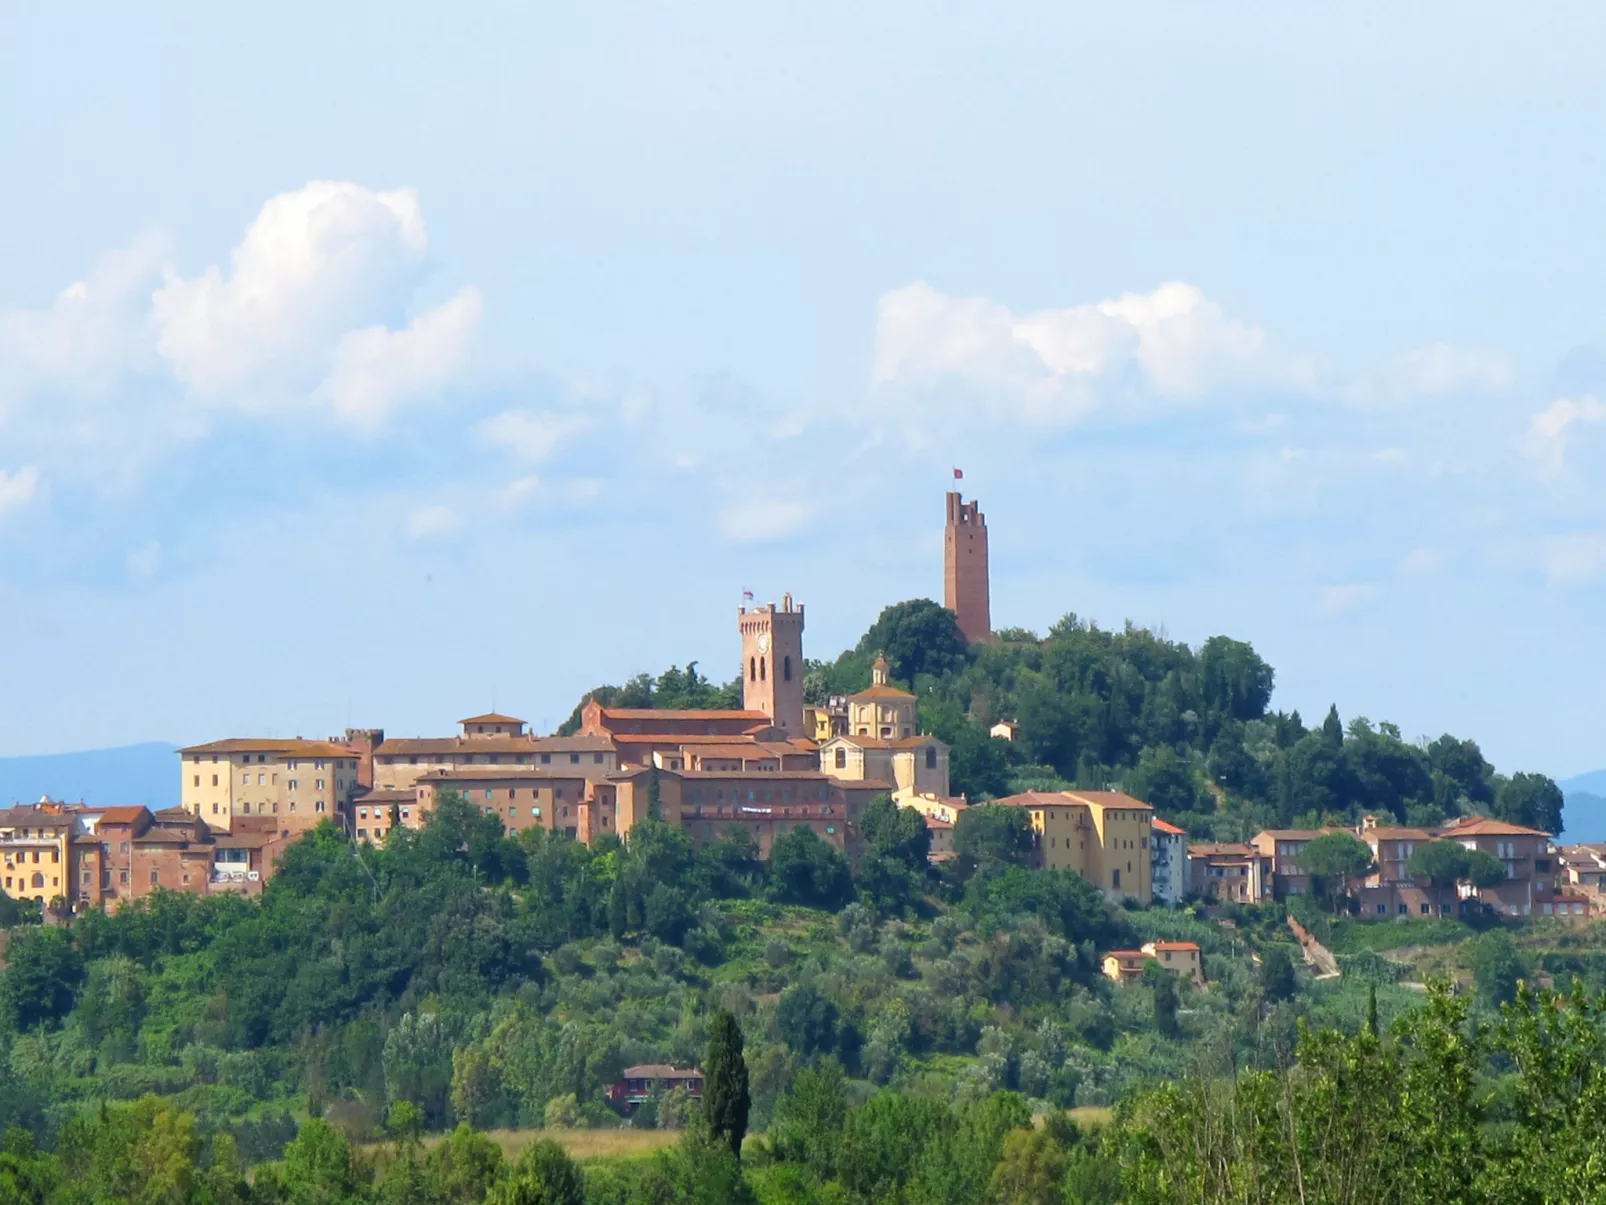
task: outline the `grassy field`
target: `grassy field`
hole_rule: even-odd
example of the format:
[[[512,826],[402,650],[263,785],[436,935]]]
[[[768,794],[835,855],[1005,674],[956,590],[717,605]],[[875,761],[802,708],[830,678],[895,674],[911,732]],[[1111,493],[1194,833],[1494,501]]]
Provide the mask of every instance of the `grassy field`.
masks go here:
[[[515,1163],[532,1144],[541,1139],[549,1139],[558,1143],[574,1158],[580,1161],[603,1158],[640,1158],[674,1145],[681,1136],[679,1131],[621,1129],[532,1129],[487,1131],[484,1135],[498,1144],[509,1163]],[[431,1147],[443,1140],[445,1135],[433,1135],[425,1138],[425,1145]]]
[[[1084,1129],[1098,1127],[1106,1124],[1113,1118],[1114,1108],[1103,1106],[1081,1106],[1073,1108],[1069,1111],[1072,1119],[1078,1126]]]

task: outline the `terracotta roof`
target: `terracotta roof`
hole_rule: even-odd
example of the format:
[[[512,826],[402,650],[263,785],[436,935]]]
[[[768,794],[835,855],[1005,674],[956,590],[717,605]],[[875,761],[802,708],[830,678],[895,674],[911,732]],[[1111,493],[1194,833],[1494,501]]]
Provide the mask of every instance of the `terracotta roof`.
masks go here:
[[[699,1069],[678,1069],[668,1064],[643,1064],[625,1068],[621,1073],[621,1078],[656,1078],[660,1079],[675,1078],[703,1078],[703,1072]]]
[[[352,804],[401,803],[417,802],[417,789],[405,788],[383,788],[368,791],[352,798]]]
[[[1433,839],[1431,834],[1421,829],[1400,827],[1389,827],[1372,829],[1362,833],[1360,839],[1364,842],[1368,837],[1380,840],[1407,840],[1428,841]]]
[[[619,744],[637,744],[688,745],[702,744],[717,745],[744,744],[743,734],[722,733],[615,733],[609,738]],[[759,743],[755,738],[748,737],[756,748]]]
[[[135,838],[135,842],[141,844],[189,844],[194,838],[187,832],[163,826],[153,826]]]
[[[1105,791],[1071,790],[1064,793],[1074,800],[1079,800],[1097,806],[1112,808],[1153,810],[1150,805],[1122,792]]]
[[[259,849],[277,840],[277,834],[264,832],[243,832],[239,833],[218,833],[213,836],[212,844],[220,848],[236,848]]]
[[[995,800],[994,804],[1026,807],[1091,806],[1109,808],[1152,810],[1151,806],[1119,792],[1095,791],[1067,791],[1056,792],[1031,791]]]
[[[700,710],[682,710],[646,708],[604,708],[600,710],[604,717],[625,719],[705,720],[734,719],[747,719],[767,726],[771,723],[770,716],[762,711],[714,709]]]
[[[375,749],[375,756],[458,754],[491,754],[510,753],[527,756],[533,753],[607,751],[614,748],[613,738],[596,735],[577,735],[565,737],[536,737],[528,735],[496,734],[488,736],[472,738],[460,736],[421,738],[388,738]]]
[[[304,752],[310,756],[341,757],[356,757],[352,749],[326,741],[297,738],[274,739],[270,738],[228,738],[204,744],[182,748],[176,751],[180,754],[247,752],[277,753]]]
[[[885,780],[867,779],[861,780],[839,779],[827,774],[828,777],[832,777],[838,786],[846,792],[869,791],[875,791],[883,793],[889,793],[897,789],[896,784]]]
[[[1188,856],[1208,857],[1213,856],[1250,857],[1261,857],[1260,852],[1250,845],[1237,843],[1224,843],[1205,842],[1188,844]]]
[[[136,822],[142,814],[146,814],[148,810],[144,806],[136,805],[119,805],[94,810],[98,812],[102,823],[121,824],[130,824]]]
[[[1118,959],[1133,960],[1146,960],[1149,956],[1140,950],[1113,950],[1107,952],[1104,957],[1113,957]]]
[[[913,699],[917,697],[912,693],[890,685],[873,685],[863,690],[847,696],[850,700],[865,699]]]
[[[532,767],[520,766],[468,766],[432,769],[420,775],[416,781],[423,782],[530,780],[584,781],[587,776],[580,772],[585,766],[574,767],[553,765]]]
[[[846,734],[832,738],[833,741],[843,741],[861,748],[888,749],[916,748],[929,743],[942,743],[935,736],[929,735],[898,738],[885,738]]]
[[[486,724],[513,724],[522,725],[527,722],[518,718],[499,713],[492,712],[463,719],[458,722],[463,725],[479,723]]]
[[[719,779],[741,779],[762,782],[794,780],[809,780],[813,781],[829,779],[830,775],[818,770],[726,771],[698,770],[694,771],[673,771],[683,779],[693,781]],[[843,785],[859,785],[855,783]]]
[[[1263,830],[1256,834],[1254,840],[1258,840],[1263,837],[1268,837],[1278,840],[1311,840],[1317,837],[1328,833],[1342,831],[1350,831],[1334,828],[1322,829],[1271,829]]]
[[[71,816],[60,812],[48,812],[38,809],[37,805],[21,805],[0,811],[0,827],[24,826],[47,827],[70,827],[73,821]]]
[[[1186,830],[1172,824],[1157,817],[1151,817],[1151,827],[1165,834],[1176,836],[1186,836]]]
[[[937,819],[927,813],[924,818],[928,829],[943,830],[950,830],[954,827],[952,823],[947,821]]]
[[[800,751],[792,748],[789,744],[755,742],[750,743],[718,744],[709,744],[697,750],[698,755],[704,757],[714,757],[739,758],[744,760],[773,759],[789,756],[798,756]]]
[[[1550,837],[1552,834],[1533,828],[1525,827],[1486,817],[1462,818],[1455,823],[1447,826],[1441,831],[1441,836],[1448,838],[1472,835],[1517,835]]]
[[[1197,943],[1189,942],[1156,942],[1151,943],[1156,951],[1198,951],[1200,948]]]

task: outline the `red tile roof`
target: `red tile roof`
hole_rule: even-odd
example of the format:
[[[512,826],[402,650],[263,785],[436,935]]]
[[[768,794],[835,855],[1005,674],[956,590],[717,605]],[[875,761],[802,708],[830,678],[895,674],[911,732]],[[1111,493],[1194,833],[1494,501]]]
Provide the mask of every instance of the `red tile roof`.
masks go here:
[[[1156,951],[1197,951],[1201,948],[1196,943],[1190,942],[1153,942],[1153,946]]]
[[[1186,830],[1172,824],[1157,817],[1151,817],[1151,827],[1165,834],[1176,836],[1186,836]]]
[[[463,725],[480,723],[487,724],[514,724],[523,725],[526,721],[507,715],[493,712],[466,718],[458,722]]]

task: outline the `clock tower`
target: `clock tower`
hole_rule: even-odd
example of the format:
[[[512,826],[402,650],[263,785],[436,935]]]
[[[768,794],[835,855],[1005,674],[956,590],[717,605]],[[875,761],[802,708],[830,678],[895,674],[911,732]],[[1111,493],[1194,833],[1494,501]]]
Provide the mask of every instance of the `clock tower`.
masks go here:
[[[774,603],[739,609],[739,627],[742,643],[743,706],[745,710],[763,712],[792,739],[806,737],[803,718],[803,673],[802,635],[804,626],[804,608],[802,604],[794,605],[790,593],[784,595],[779,609]]]

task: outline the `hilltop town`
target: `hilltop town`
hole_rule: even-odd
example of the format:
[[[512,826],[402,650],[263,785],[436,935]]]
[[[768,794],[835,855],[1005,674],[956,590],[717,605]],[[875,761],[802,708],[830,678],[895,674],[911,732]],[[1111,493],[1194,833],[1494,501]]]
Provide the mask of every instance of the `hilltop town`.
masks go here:
[[[864,809],[881,795],[924,817],[934,862],[955,856],[955,830],[975,803],[1017,808],[1029,819],[1034,865],[1076,873],[1114,900],[1175,905],[1187,899],[1248,904],[1305,895],[1321,882],[1300,861],[1309,842],[1342,828],[1266,829],[1238,843],[1192,837],[1145,800],[1111,789],[1033,790],[974,800],[950,789],[950,745],[922,726],[918,696],[894,680],[886,656],[874,658],[869,686],[812,704],[805,700],[805,608],[788,594],[778,603],[740,605],[734,618],[743,704],[734,710],[619,707],[588,699],[572,734],[536,736],[523,719],[495,712],[464,717],[453,735],[398,738],[379,728],[352,729],[328,739],[228,737],[178,750],[181,804],[167,810],[40,801],[0,811],[4,891],[59,915],[121,904],[159,891],[260,894],[289,844],[325,823],[360,845],[381,845],[393,828],[421,829],[446,795],[463,799],[514,835],[535,828],[589,845],[602,835],[624,839],[649,814],[681,829],[699,845],[743,834],[766,859],[781,834],[804,828],[841,854],[858,853]],[[1605,908],[1606,847],[1554,848],[1550,832],[1488,816],[1471,813],[1413,825],[1367,814],[1353,829],[1371,864],[1340,885],[1351,910],[1361,917],[1462,916],[1475,909],[1510,916],[1582,917]],[[944,602],[965,642],[992,643],[987,522],[978,504],[953,491],[945,497]],[[1480,882],[1423,873],[1412,863],[1415,850],[1439,840],[1496,858],[1504,875]],[[1004,718],[989,726],[990,740],[1015,742],[1020,725]]]

